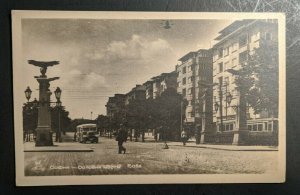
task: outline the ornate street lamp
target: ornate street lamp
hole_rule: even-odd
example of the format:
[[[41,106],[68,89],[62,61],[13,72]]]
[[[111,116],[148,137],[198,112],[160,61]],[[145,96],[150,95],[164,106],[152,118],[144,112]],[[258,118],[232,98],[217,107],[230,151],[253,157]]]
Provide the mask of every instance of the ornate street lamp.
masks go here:
[[[222,111],[220,108],[220,122],[221,120],[220,127],[220,131],[223,131],[223,120]],[[220,106],[216,101],[214,105],[215,111],[217,113],[220,107]]]
[[[60,88],[58,86],[55,91],[54,91],[56,99],[58,100],[56,101],[59,101],[61,96],[61,92],[62,92]]]
[[[58,99],[56,103],[56,105],[57,107],[61,107],[62,106],[62,102]]]
[[[61,115],[60,117],[61,113],[62,103],[60,100],[62,91],[61,90],[58,86],[55,91],[54,91],[56,99],[57,99],[56,105],[58,109],[58,132],[56,136],[57,136],[57,141],[62,142],[61,135]]]
[[[219,108],[219,105],[216,101],[214,105],[215,111],[216,112],[217,112]]]
[[[226,120],[228,120],[227,112],[228,108],[229,107],[230,107],[231,102],[233,98],[230,92],[227,92],[226,93]],[[227,89],[225,90],[227,91]]]
[[[23,92],[25,92],[25,96],[28,102],[29,102],[29,100],[31,97],[32,91],[29,86],[28,86],[26,90]]]
[[[230,105],[233,98],[233,97],[230,92],[228,92],[226,98],[228,104]]]

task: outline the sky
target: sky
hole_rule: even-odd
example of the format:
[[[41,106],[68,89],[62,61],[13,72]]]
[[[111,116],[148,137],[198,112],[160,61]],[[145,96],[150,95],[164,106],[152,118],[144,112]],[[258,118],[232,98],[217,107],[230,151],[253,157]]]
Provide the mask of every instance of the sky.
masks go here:
[[[230,20],[170,20],[171,28],[167,29],[163,28],[164,20],[137,20],[103,19],[22,19],[22,54],[24,82],[24,90],[28,85],[33,90],[32,98],[38,98],[38,84],[34,77],[40,75],[39,69],[27,63],[28,60],[52,61],[57,60],[61,64],[48,68],[47,73],[48,77],[60,76],[60,80],[52,81],[50,89],[53,93],[58,85],[62,90],[61,102],[72,118],[80,118],[94,119],[101,114],[106,114],[106,104],[109,97],[117,93],[127,93],[137,84],[142,84],[153,77],[165,72],[174,71],[179,58],[191,51],[210,48],[214,43],[213,39],[217,37],[219,31],[234,21]],[[55,101],[54,92],[50,100]]]

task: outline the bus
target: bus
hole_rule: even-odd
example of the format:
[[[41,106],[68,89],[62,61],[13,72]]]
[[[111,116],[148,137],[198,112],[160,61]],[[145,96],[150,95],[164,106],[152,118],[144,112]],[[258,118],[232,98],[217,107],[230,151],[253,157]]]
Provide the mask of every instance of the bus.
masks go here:
[[[92,143],[98,143],[97,129],[96,124],[81,124],[83,125],[78,125],[76,128],[75,137],[75,141],[77,141],[81,143],[85,143],[89,141]]]

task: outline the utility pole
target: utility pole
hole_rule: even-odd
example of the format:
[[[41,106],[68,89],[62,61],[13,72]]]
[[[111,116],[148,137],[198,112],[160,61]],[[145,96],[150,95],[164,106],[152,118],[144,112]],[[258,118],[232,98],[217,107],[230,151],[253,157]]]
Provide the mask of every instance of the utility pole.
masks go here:
[[[183,102],[181,99],[181,121],[180,126],[181,124],[180,128],[180,131],[184,130],[183,129]]]
[[[222,133],[224,129],[223,128],[223,98],[222,87],[220,86],[222,86],[220,83],[219,93],[220,107],[219,111],[220,113],[220,130]]]

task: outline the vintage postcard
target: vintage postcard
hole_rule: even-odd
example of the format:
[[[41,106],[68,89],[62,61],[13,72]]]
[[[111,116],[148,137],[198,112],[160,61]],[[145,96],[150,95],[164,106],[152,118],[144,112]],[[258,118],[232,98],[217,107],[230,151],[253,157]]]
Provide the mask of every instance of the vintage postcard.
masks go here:
[[[16,186],[62,185],[141,184],[218,183],[278,183],[285,182],[286,157],[285,90],[285,16],[281,13],[208,13],[168,12],[95,12],[61,11],[25,11],[13,10],[12,17],[14,112],[16,168]]]

